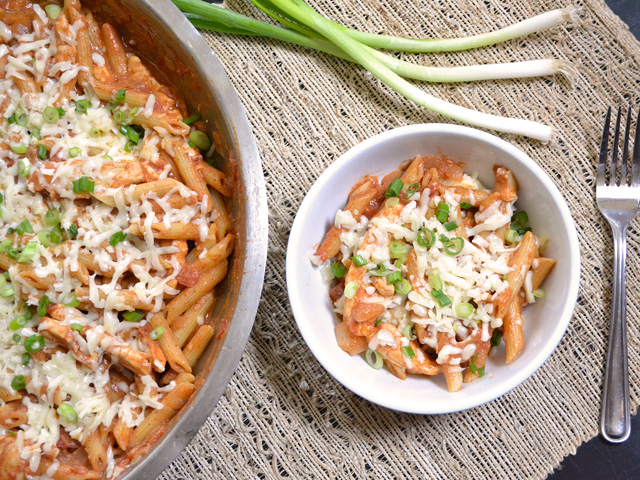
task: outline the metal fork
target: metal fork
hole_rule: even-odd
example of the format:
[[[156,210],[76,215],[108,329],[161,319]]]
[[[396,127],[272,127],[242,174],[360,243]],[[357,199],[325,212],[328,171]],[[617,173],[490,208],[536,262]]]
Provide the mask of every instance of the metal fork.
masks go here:
[[[596,194],[597,204],[601,212],[612,228],[614,244],[614,270],[609,341],[601,414],[601,434],[607,441],[615,443],[624,442],[630,436],[629,385],[627,358],[626,313],[626,246],[627,228],[637,213],[640,205],[640,110],[638,114],[631,166],[628,159],[631,113],[629,106],[627,117],[618,182],[618,153],[621,113],[621,108],[618,108],[609,176],[606,176],[611,108],[607,112],[601,145],[597,173]]]

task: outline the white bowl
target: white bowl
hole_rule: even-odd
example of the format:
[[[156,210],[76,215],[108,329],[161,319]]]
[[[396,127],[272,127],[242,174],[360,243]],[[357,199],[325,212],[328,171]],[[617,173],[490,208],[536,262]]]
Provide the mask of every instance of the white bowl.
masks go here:
[[[563,197],[548,175],[523,152],[493,135],[467,127],[442,124],[425,124],[399,128],[380,134],[352,148],[332,164],[313,185],[299,209],[290,234],[286,266],[288,292],[294,316],[303,337],[316,358],[332,376],[353,392],[375,403],[395,410],[425,414],[448,413],[475,407],[501,396],[525,380],[542,365],[557,346],[571,319],[579,288],[580,266],[579,246],[574,223]],[[480,181],[486,185],[493,185],[492,165],[499,164],[512,170],[520,184],[519,196],[516,206],[527,211],[535,234],[550,237],[544,255],[556,259],[558,263],[543,285],[548,295],[523,311],[525,348],[512,364],[506,365],[503,345],[489,360],[484,377],[463,386],[459,392],[449,393],[442,375],[434,377],[411,376],[402,382],[385,369],[375,371],[365,362],[364,355],[350,356],[337,346],[334,329],[338,321],[332,309],[327,287],[322,281],[320,270],[310,262],[309,257],[332,224],[337,210],[344,207],[352,185],[366,174],[382,175],[396,169],[402,161],[426,154],[443,154],[456,161],[465,163],[465,173],[478,172]]]

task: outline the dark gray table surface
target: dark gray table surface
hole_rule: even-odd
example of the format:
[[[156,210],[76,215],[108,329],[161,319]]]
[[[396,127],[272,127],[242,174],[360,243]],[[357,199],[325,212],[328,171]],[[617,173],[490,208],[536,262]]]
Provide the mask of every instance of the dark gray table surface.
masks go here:
[[[603,479],[620,480],[630,480],[640,479],[640,416],[635,416],[632,421],[632,432],[630,438],[625,443],[617,445],[608,444],[599,436],[581,446],[575,455],[568,456],[563,462],[560,469],[549,476],[547,480],[599,480]],[[640,39],[640,0],[605,0],[611,9],[626,22],[635,36]],[[592,399],[598,403],[601,399]]]

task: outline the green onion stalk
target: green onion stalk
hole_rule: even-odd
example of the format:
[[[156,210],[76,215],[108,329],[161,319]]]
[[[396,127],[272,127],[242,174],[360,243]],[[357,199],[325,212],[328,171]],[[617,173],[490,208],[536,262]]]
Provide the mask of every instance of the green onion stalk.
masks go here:
[[[426,67],[401,60],[374,49],[377,48],[419,53],[440,52],[453,52],[492,45],[557,26],[577,19],[578,9],[572,6],[548,12],[493,32],[457,39],[412,39],[365,33],[344,27],[328,20],[301,0],[250,0],[263,12],[287,27],[279,27],[244,16],[199,0],[172,0],[197,28],[233,34],[268,37],[315,49],[361,65],[388,86],[415,103],[449,118],[475,126],[527,136],[546,142],[555,134],[551,127],[533,121],[501,117],[480,112],[453,104],[428,94],[408,82],[404,78],[438,83],[518,78],[557,74],[565,75],[572,82],[577,72],[571,64],[563,60],[547,59],[505,64],[479,65],[445,68]]]

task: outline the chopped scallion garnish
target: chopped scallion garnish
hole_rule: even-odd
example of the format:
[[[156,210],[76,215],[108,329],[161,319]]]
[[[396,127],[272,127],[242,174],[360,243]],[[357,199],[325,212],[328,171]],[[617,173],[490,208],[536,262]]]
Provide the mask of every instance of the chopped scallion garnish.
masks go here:
[[[473,305],[467,302],[461,302],[463,303],[458,304],[455,309],[457,315],[462,318],[466,318],[472,315],[474,311],[474,309]]]
[[[450,210],[450,209],[449,205],[442,201],[438,203],[436,212],[436,216],[437,220],[443,223],[447,222]]]
[[[29,158],[21,158],[18,162],[18,172],[20,176],[24,177],[28,177],[30,173],[31,164],[30,163],[28,159]]]
[[[389,186],[385,193],[385,197],[398,197],[404,185],[402,181],[398,178],[395,178]]]
[[[94,193],[95,182],[88,177],[84,176],[78,179],[73,181],[72,183],[73,193]]]
[[[347,299],[351,299],[355,297],[356,294],[358,289],[358,285],[355,281],[351,281],[346,284],[344,291],[344,295]]]
[[[404,195],[405,199],[407,200],[411,199],[420,188],[420,184],[418,183],[414,183],[410,185],[409,185]]]
[[[144,318],[145,316],[145,312],[140,310],[134,310],[136,311],[131,311],[123,313],[123,317],[126,321],[133,322],[138,322]]]
[[[401,279],[400,281],[394,284],[394,287],[397,294],[402,295],[408,295],[411,291],[412,290],[411,283],[406,279]]]
[[[46,146],[42,144],[41,143],[38,147],[37,158],[41,160],[46,160],[46,159],[48,155],[48,150]]]
[[[26,380],[24,376],[25,375],[16,375],[12,380],[11,385],[12,389],[16,391],[23,390],[26,386]]]
[[[9,328],[12,330],[18,330],[24,327],[28,322],[29,321],[25,314],[13,318],[9,324]]]
[[[68,227],[67,232],[69,236],[71,239],[75,239],[77,237],[78,233],[78,229],[76,225],[74,224],[70,224],[69,229]]]
[[[59,119],[60,115],[57,109],[53,107],[49,106],[44,109],[43,114],[43,118],[46,123],[53,124],[57,123]]]
[[[126,235],[124,232],[120,231],[113,234],[110,239],[109,244],[110,246],[114,247],[119,243],[125,240],[126,239]]]
[[[72,323],[71,325],[70,323],[70,328],[75,331],[81,332],[83,329],[83,325],[82,325],[78,323]]]
[[[366,265],[368,262],[363,257],[359,255],[354,255],[356,256],[352,256],[351,258],[354,264],[359,267]]]
[[[382,355],[378,351],[369,349],[365,353],[365,358],[368,365],[373,369],[378,370],[382,367],[384,363],[384,359]]]
[[[493,331],[493,333],[490,342],[491,347],[498,347],[500,344],[502,340],[503,334],[500,330],[497,329]]]
[[[34,240],[35,241],[29,241],[18,256],[17,261],[20,263],[27,263],[31,261],[35,255],[38,244],[38,241]]]
[[[149,337],[152,340],[156,340],[162,337],[164,333],[164,328],[161,326],[155,328],[150,332]]]
[[[59,416],[63,418],[68,422],[74,424],[78,422],[78,415],[76,411],[69,403],[65,402],[58,407],[57,412]]]
[[[10,147],[12,151],[18,154],[23,154],[27,152],[27,147],[23,144],[11,144]]]
[[[24,344],[25,350],[29,353],[36,353],[42,350],[45,346],[45,341],[43,335],[32,335],[25,340]]]
[[[211,145],[211,142],[208,136],[203,132],[198,130],[194,130],[189,134],[188,140],[201,150],[205,151],[209,149]]]
[[[462,250],[464,246],[464,239],[461,237],[456,237],[449,240],[445,243],[444,247],[445,253],[451,256],[458,255]]]
[[[441,291],[439,290],[435,290],[435,289],[431,291],[432,296],[437,300],[441,307],[443,307],[447,306],[451,304],[451,301],[449,297]]]
[[[15,228],[15,232],[19,235],[21,236],[25,234],[26,233],[33,233],[33,230],[29,220],[25,219]]]
[[[70,148],[68,153],[70,158],[74,158],[78,156],[81,152],[81,149],[78,147],[73,147],[71,148]]]
[[[43,317],[46,316],[47,312],[47,307],[48,307],[50,303],[50,299],[47,295],[43,295],[40,299],[36,312],[39,317]]]
[[[60,5],[56,4],[49,4],[44,7],[47,16],[51,21],[55,20],[59,17],[62,12],[62,8]]]
[[[408,346],[404,346],[403,348],[402,346],[402,350],[405,356],[406,356],[409,358],[413,358],[415,357],[415,353],[412,347]]]
[[[448,231],[450,231],[455,230],[458,226],[456,222],[449,222],[444,224],[444,228]]]
[[[392,258],[399,258],[406,257],[411,250],[411,246],[405,242],[400,240],[390,242],[389,247],[390,252]]]
[[[85,99],[81,99],[76,102],[75,106],[75,110],[80,113],[86,113],[89,108],[91,107],[91,103],[89,101]]]
[[[54,209],[49,209],[45,215],[45,222],[47,225],[52,227],[59,224],[60,222],[60,213],[58,210]]]
[[[346,274],[346,267],[340,262],[335,262],[331,263],[330,268],[332,275],[337,278],[343,278]]]
[[[396,271],[389,273],[387,276],[387,283],[390,284],[394,284],[398,282],[402,279],[401,272],[397,271]]]
[[[62,303],[67,307],[75,308],[79,306],[80,302],[77,298],[76,294],[72,292],[68,292],[70,293],[65,294],[62,299]]]
[[[184,119],[183,122],[188,125],[191,126],[197,122],[199,119],[200,121],[200,116],[196,114],[194,114]]]
[[[437,238],[435,233],[433,230],[426,228],[421,228],[417,233],[417,243],[421,246],[427,248],[433,246]]]
[[[121,103],[125,102],[126,94],[126,89],[121,89],[117,91],[115,96],[116,102]]]

